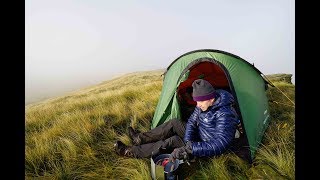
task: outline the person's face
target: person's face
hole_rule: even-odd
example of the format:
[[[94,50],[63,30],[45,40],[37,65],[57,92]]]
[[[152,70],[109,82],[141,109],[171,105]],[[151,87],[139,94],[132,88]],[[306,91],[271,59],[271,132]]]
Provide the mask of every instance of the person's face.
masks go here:
[[[214,99],[208,99],[210,100],[200,101],[196,101],[197,103],[197,107],[199,107],[202,111],[206,111],[208,108],[208,107],[212,105],[214,101]]]

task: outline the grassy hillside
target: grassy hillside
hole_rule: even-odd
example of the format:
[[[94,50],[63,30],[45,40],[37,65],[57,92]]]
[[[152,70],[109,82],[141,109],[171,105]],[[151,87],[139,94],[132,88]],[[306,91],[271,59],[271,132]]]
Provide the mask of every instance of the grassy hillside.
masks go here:
[[[69,95],[51,99],[26,106],[25,129],[26,146],[25,153],[25,179],[150,179],[150,159],[139,159],[121,158],[114,153],[113,144],[118,138],[130,146],[131,142],[125,130],[130,125],[142,131],[148,130],[159,98],[162,86],[162,71],[151,71],[147,72],[131,73],[86,89],[80,90]],[[233,154],[227,154],[204,161],[199,161],[197,165],[197,171],[190,171],[188,179],[295,179],[295,142],[294,107],[290,106],[290,102],[280,92],[277,88],[270,87],[267,96],[274,101],[270,103],[272,120],[261,145],[257,152],[256,158],[252,164],[248,164]],[[274,84],[294,102],[294,85],[286,82],[274,80]]]

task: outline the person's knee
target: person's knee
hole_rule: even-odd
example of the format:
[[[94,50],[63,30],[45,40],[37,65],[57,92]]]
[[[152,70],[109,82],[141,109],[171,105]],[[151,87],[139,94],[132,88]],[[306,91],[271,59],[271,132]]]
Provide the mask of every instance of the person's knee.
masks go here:
[[[173,126],[176,126],[181,124],[181,120],[176,118],[171,120],[170,120]]]
[[[170,120],[172,121],[172,125],[174,128],[176,132],[176,133],[180,131],[184,134],[185,133],[184,129],[185,130],[186,123],[182,121],[179,119],[172,119],[174,120]]]

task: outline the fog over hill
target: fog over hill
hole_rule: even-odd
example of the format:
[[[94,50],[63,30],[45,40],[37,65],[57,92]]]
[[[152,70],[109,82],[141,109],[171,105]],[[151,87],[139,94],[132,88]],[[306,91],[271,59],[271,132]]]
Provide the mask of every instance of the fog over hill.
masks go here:
[[[140,71],[125,73],[115,73],[115,75],[104,75],[106,76],[100,75],[101,76],[93,75],[89,75],[77,78],[72,78],[76,80],[71,82],[70,79],[58,80],[55,79],[51,80],[44,80],[34,81],[30,80],[26,83],[25,88],[25,105],[34,103],[45,100],[49,98],[57,97],[61,96],[89,87],[94,86],[105,81],[108,81],[122,76],[127,75],[134,73],[141,73],[146,72],[142,70]],[[165,69],[161,69],[149,70],[152,71],[165,71]]]
[[[26,84],[25,95],[25,105],[45,100],[49,98],[61,96],[80,90],[84,88],[96,85],[105,81],[111,80],[124,75],[130,74],[132,73],[123,73],[115,76],[111,76],[103,78],[90,78],[92,77],[84,78],[80,78],[73,82],[72,83],[68,82],[59,81],[59,82],[54,81],[50,82],[49,81],[45,81],[40,85],[33,85],[32,82],[28,84]],[[292,82],[290,83],[295,84],[294,80],[294,76],[291,74],[284,74],[278,73],[280,74],[271,74],[266,76],[271,80],[275,80],[279,81],[279,79],[283,79],[287,82]],[[156,71],[165,71],[165,69],[159,69],[157,70],[153,70]],[[131,72],[133,73],[137,73],[142,72],[144,71],[141,71],[137,72]]]
[[[70,81],[64,80],[66,81],[58,80],[60,81],[54,80],[49,81],[51,80],[46,81],[42,80],[41,83],[30,81],[29,83],[26,83],[25,90],[25,105],[29,105],[28,104],[37,102],[50,98],[64,95],[81,89],[101,83],[103,81],[110,80],[116,77],[117,76],[113,76],[109,75],[111,76],[99,77],[93,77],[87,76],[89,77],[74,78],[75,80],[71,83]]]

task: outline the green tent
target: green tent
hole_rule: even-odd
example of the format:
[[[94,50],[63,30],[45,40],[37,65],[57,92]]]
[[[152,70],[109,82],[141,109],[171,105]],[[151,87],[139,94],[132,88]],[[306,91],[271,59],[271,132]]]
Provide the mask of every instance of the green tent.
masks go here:
[[[227,52],[216,50],[203,49],[186,53],[179,57],[170,64],[164,73],[164,77],[162,90],[151,125],[152,129],[171,119],[176,118],[188,118],[197,103],[195,102],[184,103],[189,106],[182,105],[183,94],[187,92],[192,87],[192,83],[195,79],[202,78],[208,81],[217,89],[223,89],[227,90],[233,94],[236,102],[235,106],[240,118],[246,145],[247,149],[248,160],[252,162],[257,148],[261,141],[265,131],[269,123],[270,118],[266,93],[269,82],[264,78],[262,73],[256,68],[245,60],[237,56]]]

